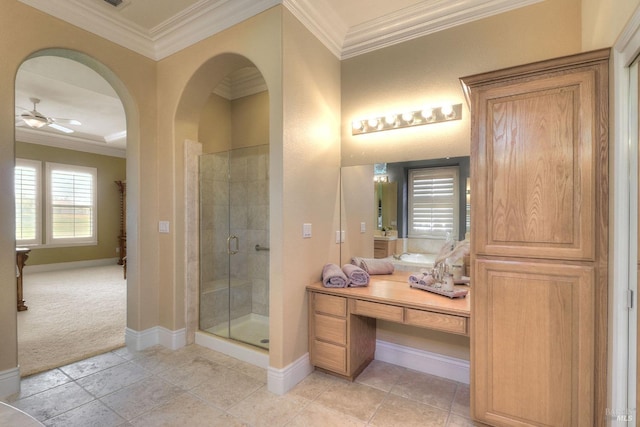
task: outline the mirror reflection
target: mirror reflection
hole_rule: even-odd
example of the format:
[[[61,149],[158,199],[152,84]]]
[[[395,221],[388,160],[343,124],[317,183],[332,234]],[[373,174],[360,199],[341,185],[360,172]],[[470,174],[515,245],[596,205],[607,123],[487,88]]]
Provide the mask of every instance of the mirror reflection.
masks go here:
[[[436,256],[445,244],[455,245],[457,241],[463,241],[469,230],[469,156],[342,167],[342,202],[341,225],[345,238],[341,246],[341,263],[348,263],[355,257],[386,259],[392,262],[398,271],[417,271],[424,268],[432,268]]]

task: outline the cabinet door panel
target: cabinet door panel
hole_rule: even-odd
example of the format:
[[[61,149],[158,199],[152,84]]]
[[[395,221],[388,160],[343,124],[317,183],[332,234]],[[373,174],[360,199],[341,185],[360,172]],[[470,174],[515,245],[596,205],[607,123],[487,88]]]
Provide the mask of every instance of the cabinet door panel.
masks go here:
[[[593,260],[595,251],[593,206],[595,189],[593,183],[595,157],[594,146],[596,128],[594,124],[594,86],[597,74],[592,70],[519,82],[511,85],[483,88],[477,93],[479,130],[475,172],[473,179],[479,194],[487,194],[475,205],[474,226],[478,254],[510,256],[516,249],[519,256],[541,258],[555,258]]]
[[[477,260],[475,267],[479,285],[474,287],[472,315],[474,369],[472,383],[474,400],[473,409],[477,419],[498,425],[544,425],[593,425],[594,361],[594,312],[593,289],[594,271],[592,267],[541,263]]]

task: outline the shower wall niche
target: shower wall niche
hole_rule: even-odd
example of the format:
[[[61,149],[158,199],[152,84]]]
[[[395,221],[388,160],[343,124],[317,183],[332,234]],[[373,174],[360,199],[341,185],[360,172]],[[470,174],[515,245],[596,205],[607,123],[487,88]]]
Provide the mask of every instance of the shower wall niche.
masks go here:
[[[226,152],[201,155],[199,161],[200,217],[200,329],[224,337],[244,342],[268,349],[269,301],[269,145],[261,145],[230,150]]]

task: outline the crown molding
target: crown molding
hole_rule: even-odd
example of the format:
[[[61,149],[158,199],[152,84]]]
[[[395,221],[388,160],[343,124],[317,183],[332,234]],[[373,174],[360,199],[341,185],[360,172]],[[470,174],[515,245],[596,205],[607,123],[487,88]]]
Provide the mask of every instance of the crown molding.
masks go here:
[[[299,21],[339,59],[342,54],[342,50],[343,42],[348,31],[348,26],[342,19],[327,3],[322,0],[283,0],[282,3]]]
[[[120,18],[116,12],[108,13],[93,4],[77,0],[19,0],[20,2],[30,6],[73,25],[111,41],[151,59],[156,59],[154,42],[148,35],[145,29],[130,21]]]
[[[118,14],[117,9],[111,10],[80,0],[18,0],[23,3],[62,20],[113,42],[154,60],[160,60],[193,44],[281,3],[281,0],[202,0],[150,30],[145,29]]]
[[[98,142],[90,139],[67,135],[63,135],[54,133],[38,131],[32,129],[22,128],[15,128],[15,140],[22,142],[78,151],[115,157],[126,158],[126,149],[110,146],[103,142]]]
[[[540,2],[545,0],[439,0],[430,2],[423,2],[371,21],[350,28],[345,38],[342,50],[341,59],[345,59],[420,37],[504,12]]]
[[[235,0],[231,1],[223,0],[214,1],[210,0],[201,0],[179,14],[151,29],[150,36],[155,46],[157,60],[164,58],[208,37],[218,33],[281,3],[281,0]]]
[[[399,11],[350,28],[344,22],[324,0],[202,0],[148,31],[134,23],[120,16],[117,11],[85,0],[18,0],[23,3],[155,60],[160,60],[189,46],[279,4],[283,5],[317,38],[339,59],[349,58],[486,17],[540,2],[545,0],[444,0],[424,1]]]

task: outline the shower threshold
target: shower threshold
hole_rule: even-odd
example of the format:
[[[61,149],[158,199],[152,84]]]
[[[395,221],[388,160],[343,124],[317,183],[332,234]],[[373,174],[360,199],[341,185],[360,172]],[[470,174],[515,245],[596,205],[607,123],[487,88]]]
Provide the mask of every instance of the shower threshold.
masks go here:
[[[269,317],[252,313],[231,321],[231,329],[230,327],[231,336],[229,336],[229,323],[225,322],[205,330],[205,331],[221,337],[229,338],[265,349],[269,350]]]

